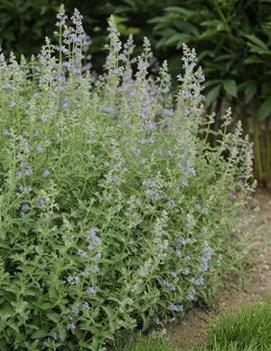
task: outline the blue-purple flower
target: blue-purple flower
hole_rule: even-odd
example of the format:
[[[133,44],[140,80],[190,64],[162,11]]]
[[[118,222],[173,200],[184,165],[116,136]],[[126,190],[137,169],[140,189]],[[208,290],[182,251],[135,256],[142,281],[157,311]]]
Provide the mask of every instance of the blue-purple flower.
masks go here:
[[[21,205],[21,212],[24,213],[28,212],[31,208],[29,204],[25,203]]]
[[[46,205],[46,200],[43,198],[39,198],[37,201],[38,206],[42,207]]]
[[[78,276],[70,276],[67,278],[67,282],[71,285],[75,285],[79,283],[80,281],[80,277]]]
[[[74,306],[73,305],[72,310],[75,314],[79,314],[80,312],[80,307],[76,306]]]
[[[209,266],[212,256],[212,250],[208,244],[209,243],[205,242],[205,245],[202,251],[201,262],[201,266],[199,268],[199,272],[207,272],[209,268]]]
[[[78,255],[83,257],[87,256],[86,250],[85,252],[83,249],[79,248],[77,251],[77,253]]]
[[[89,286],[88,288],[87,286],[86,292],[93,295],[96,295],[97,292],[97,288],[94,286]]]
[[[42,174],[42,176],[46,178],[47,177],[50,175],[50,171],[47,169],[45,169]]]
[[[76,324],[74,323],[69,323],[66,328],[68,329],[66,330],[74,331],[76,328]]]
[[[84,302],[81,307],[81,308],[84,312],[84,310],[89,310],[91,308],[91,304],[88,302]]]
[[[196,286],[203,286],[205,282],[204,277],[201,276],[197,278],[192,278],[191,281],[191,283],[195,285]]]
[[[3,131],[3,136],[9,136],[10,134],[10,130],[6,128],[4,128]]]
[[[179,304],[175,304],[173,303],[169,305],[169,310],[173,312],[178,313],[183,312],[183,306]]]
[[[62,106],[65,111],[67,109],[69,104],[69,100],[67,96],[66,95],[63,99]]]

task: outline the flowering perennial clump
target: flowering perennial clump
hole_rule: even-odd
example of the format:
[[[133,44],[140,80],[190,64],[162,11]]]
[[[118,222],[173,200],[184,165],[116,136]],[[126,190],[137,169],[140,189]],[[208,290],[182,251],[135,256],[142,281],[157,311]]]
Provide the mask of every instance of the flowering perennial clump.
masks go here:
[[[170,93],[171,80],[164,62],[157,76],[150,76],[149,71],[152,55],[149,42],[145,39],[142,55],[133,56],[134,46],[132,36],[123,45],[112,16],[109,21],[109,42],[104,74],[97,79],[90,72],[89,58],[84,54],[90,42],[83,29],[78,10],[69,20],[62,6],[57,16],[58,35],[53,43],[47,38],[39,56],[27,63],[23,57],[18,63],[12,53],[9,59],[0,54],[0,207],[1,211],[0,250],[1,287],[0,292],[0,344],[2,350],[84,350],[101,351],[111,347],[117,334],[137,327],[144,328],[163,317],[182,317],[188,307],[197,300],[207,300],[219,282],[219,278],[239,251],[243,221],[239,221],[246,197],[250,194],[252,169],[251,146],[247,139],[243,139],[241,125],[232,131],[230,124],[230,111],[226,116],[222,130],[216,132],[217,143],[210,145],[208,141],[211,131],[212,117],[205,116],[202,93],[204,78],[202,70],[197,67],[195,52],[184,45],[178,93],[174,96]],[[237,192],[242,192],[241,201],[231,196]]]

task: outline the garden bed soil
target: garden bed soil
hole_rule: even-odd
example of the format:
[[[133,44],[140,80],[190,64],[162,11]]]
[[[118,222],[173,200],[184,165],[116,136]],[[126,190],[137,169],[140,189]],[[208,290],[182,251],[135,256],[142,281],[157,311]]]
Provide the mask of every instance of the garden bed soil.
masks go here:
[[[230,289],[226,285],[222,287],[212,307],[208,309],[204,308],[193,308],[182,322],[178,322],[171,324],[168,328],[168,335],[174,347],[179,348],[190,349],[196,346],[204,344],[208,338],[208,330],[210,323],[225,313],[249,304],[263,301],[271,296],[271,192],[266,190],[261,190],[256,193],[251,204],[253,214],[255,214],[255,218],[250,228],[252,240],[251,247],[251,261],[247,263],[245,276],[248,279],[234,279],[231,283]]]

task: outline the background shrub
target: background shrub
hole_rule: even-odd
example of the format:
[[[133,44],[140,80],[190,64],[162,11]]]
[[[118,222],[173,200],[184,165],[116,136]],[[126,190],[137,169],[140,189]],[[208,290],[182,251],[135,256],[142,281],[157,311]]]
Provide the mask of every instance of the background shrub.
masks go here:
[[[47,39],[38,57],[27,64],[23,58],[19,64],[12,55],[7,60],[2,53],[0,57],[0,135],[1,151],[0,159],[1,215],[0,248],[1,252],[0,341],[2,350],[103,350],[120,332],[138,327],[144,329],[162,317],[175,315],[181,317],[188,307],[199,300],[208,302],[226,269],[233,267],[242,247],[241,229],[245,223],[240,220],[244,202],[235,200],[235,191],[241,191],[246,198],[251,189],[250,182],[252,168],[251,147],[247,140],[241,138],[242,131],[239,124],[235,131],[230,132],[230,111],[224,118],[223,129],[216,131],[217,143],[212,146],[207,142],[213,117],[205,117],[202,92],[204,77],[201,69],[197,68],[195,52],[184,45],[183,72],[178,78],[178,93],[174,97],[170,92],[170,77],[164,62],[157,77],[150,76],[148,71],[152,58],[149,42],[145,38],[143,53],[133,57],[134,44],[131,37],[125,44],[121,43],[115,22],[110,19],[109,46],[104,73],[96,82],[86,66],[88,62],[84,54],[88,41],[81,24],[81,16],[77,10],[69,21],[62,6],[57,17],[58,34],[53,44]]]
[[[218,114],[223,113],[229,104],[234,108],[234,115],[245,122],[245,126],[253,136],[255,147],[255,170],[257,177],[266,183],[270,183],[271,169],[270,119],[271,113],[270,59],[271,51],[271,1],[240,1],[230,0],[226,1],[214,0],[207,1],[193,0],[182,2],[182,6],[176,3],[177,6],[166,8],[163,15],[151,20],[155,25],[155,31],[158,37],[157,47],[162,50],[173,59],[179,56],[175,48],[180,48],[185,41],[197,49],[200,54],[199,58],[208,78],[208,89],[207,102]]]
[[[18,57],[22,54],[28,57],[39,52],[41,46],[44,42],[44,36],[51,36],[54,30],[54,22],[55,14],[61,4],[65,4],[66,12],[71,15],[75,6],[84,16],[87,33],[91,36],[92,44],[89,48],[88,53],[93,55],[92,63],[96,71],[101,74],[104,58],[103,52],[107,41],[107,34],[106,29],[109,16],[114,13],[118,28],[122,35],[126,37],[130,34],[136,35],[136,40],[142,43],[144,36],[148,35],[151,41],[153,40],[152,32],[153,28],[153,24],[149,23],[150,16],[156,16],[162,13],[161,1],[151,0],[117,0],[82,0],[78,1],[70,0],[41,0],[34,2],[31,0],[3,0],[0,4],[0,44],[6,53],[9,53],[12,49]],[[163,6],[174,4],[174,0],[163,0]]]
[[[107,19],[113,12],[120,32],[126,37],[133,32],[137,42],[142,43],[144,36],[148,36],[154,48],[155,56],[152,60],[151,68],[154,72],[158,67],[158,63],[167,58],[170,72],[176,75],[179,71],[179,50],[183,43],[188,43],[200,53],[199,58],[208,79],[208,88],[207,103],[211,109],[216,111],[217,125],[220,126],[220,118],[230,104],[232,106],[235,118],[243,121],[247,131],[252,135],[255,147],[255,175],[266,185],[271,184],[271,152],[270,119],[271,114],[270,57],[271,53],[270,42],[271,5],[269,0],[244,0],[240,1],[232,0],[223,1],[219,0],[193,0],[186,1],[168,0],[161,1],[149,0],[109,0],[105,1],[43,0],[34,2],[30,0],[3,0],[0,4],[0,42],[6,53],[13,49],[17,55],[24,54],[28,57],[33,53],[37,53],[45,35],[51,35],[53,31],[53,18],[56,10],[63,1],[69,14],[75,6],[85,15],[88,34],[92,37],[92,44],[89,48],[89,54],[93,54],[92,64],[97,72],[101,74],[104,61],[103,51],[106,43],[106,33]]]

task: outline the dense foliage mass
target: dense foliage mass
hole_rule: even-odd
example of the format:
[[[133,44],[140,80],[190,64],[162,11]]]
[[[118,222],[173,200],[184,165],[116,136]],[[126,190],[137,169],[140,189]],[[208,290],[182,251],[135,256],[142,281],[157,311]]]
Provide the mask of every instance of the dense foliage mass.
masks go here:
[[[243,1],[229,0],[225,1],[215,0],[189,0],[182,2],[182,6],[167,7],[162,15],[152,20],[155,25],[155,31],[159,39],[157,45],[169,55],[173,54],[172,49],[180,48],[184,42],[196,47],[200,53],[200,59],[208,76],[208,84],[211,88],[208,97],[208,103],[225,94],[234,98],[239,97],[244,104],[254,101],[254,111],[245,111],[256,114],[258,109],[258,118],[264,119],[271,115],[271,104],[266,102],[259,110],[259,102],[270,100],[270,93],[271,89],[269,75],[265,75],[264,72],[270,71],[270,63],[267,58],[271,53],[271,29],[270,25],[271,15],[271,1]]]
[[[234,132],[228,132],[230,121],[229,112],[224,119],[223,128],[217,132],[217,143],[213,147],[207,143],[212,117],[204,117],[202,89],[204,77],[201,69],[197,68],[195,52],[184,46],[182,75],[178,76],[179,90],[176,96],[170,95],[170,79],[165,62],[156,78],[149,76],[148,71],[152,56],[148,40],[145,38],[143,54],[133,56],[134,45],[131,36],[125,44],[121,43],[113,18],[110,19],[109,47],[104,74],[96,80],[90,74],[84,52],[88,43],[77,10],[69,21],[61,6],[57,24],[59,31],[57,43],[52,43],[47,39],[37,59],[16,61],[12,54],[8,60],[0,55],[0,145],[0,206],[1,210],[0,253],[1,288],[0,293],[0,350],[103,350],[120,332],[139,327],[145,328],[167,315],[182,316],[186,309],[197,300],[208,301],[219,281],[224,270],[233,264],[242,244],[241,228],[245,223],[240,220],[245,197],[252,190],[249,184],[252,170],[251,147],[246,138],[242,140],[240,124]],[[236,198],[235,192],[241,192],[243,196]]]

